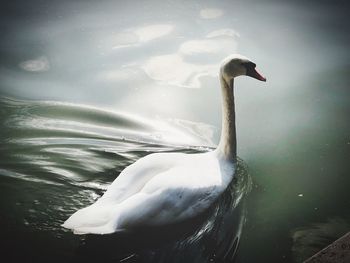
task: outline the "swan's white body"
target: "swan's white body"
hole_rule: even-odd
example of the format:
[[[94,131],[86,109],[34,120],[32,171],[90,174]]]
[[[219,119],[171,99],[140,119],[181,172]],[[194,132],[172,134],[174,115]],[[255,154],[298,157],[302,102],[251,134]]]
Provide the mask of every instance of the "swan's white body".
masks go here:
[[[140,159],[125,169],[109,187],[103,196],[94,204],[78,211],[65,222],[64,226],[73,230],[77,233],[86,233],[105,234],[139,227],[160,226],[181,222],[205,211],[227,187],[234,173],[234,166],[232,162],[218,158],[215,151],[202,154],[160,153],[151,154]]]
[[[252,63],[247,59],[239,55],[234,55],[225,60],[220,71],[220,76],[223,98],[223,119],[221,139],[218,148],[211,152],[196,154],[172,153],[155,153],[140,159],[126,168],[122,172],[108,188],[104,195],[93,204],[74,213],[63,225],[79,234],[91,233],[96,234],[104,234],[143,227],[153,227],[170,225],[191,219],[205,211],[225,190],[235,174],[236,142],[233,85],[233,78],[239,75],[245,75],[246,71],[239,63]]]

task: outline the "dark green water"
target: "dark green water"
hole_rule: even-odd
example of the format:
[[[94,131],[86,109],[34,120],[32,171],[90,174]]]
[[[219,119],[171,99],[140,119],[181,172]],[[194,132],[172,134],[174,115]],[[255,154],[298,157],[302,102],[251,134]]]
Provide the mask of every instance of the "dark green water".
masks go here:
[[[27,1],[3,1],[0,11],[0,192],[1,253],[13,262],[118,262],[121,258],[126,262],[232,262],[238,263],[277,262],[299,263],[350,230],[350,121],[350,63],[348,24],[349,5],[344,1],[276,1],[272,0],[222,1],[161,1],[157,0],[137,1]],[[242,77],[235,80],[238,148],[240,175],[218,202],[187,235],[156,243],[158,232],[144,234],[142,238],[90,237],[75,236],[59,226],[74,211],[95,201],[126,166],[151,152],[176,151],[191,153],[211,150],[218,142],[221,124],[219,84],[217,74],[220,60],[235,51],[252,58],[267,79],[266,84]],[[251,193],[241,199],[251,182]]]

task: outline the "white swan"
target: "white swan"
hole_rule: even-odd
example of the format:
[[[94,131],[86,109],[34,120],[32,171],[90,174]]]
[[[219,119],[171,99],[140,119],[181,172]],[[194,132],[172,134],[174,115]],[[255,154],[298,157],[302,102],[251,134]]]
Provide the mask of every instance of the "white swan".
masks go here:
[[[236,137],[233,80],[237,76],[246,75],[262,81],[267,80],[255,70],[255,64],[245,57],[236,54],[228,57],[223,61],[220,70],[220,79],[223,99],[222,108],[222,129],[220,143],[214,151],[197,154],[171,153],[156,153],[145,156],[126,168],[122,172],[108,188],[104,195],[93,204],[76,212],[62,225],[66,228],[71,229],[77,234],[104,234],[133,229],[171,225],[191,219],[205,211],[224,191],[234,176],[235,172],[236,148]]]

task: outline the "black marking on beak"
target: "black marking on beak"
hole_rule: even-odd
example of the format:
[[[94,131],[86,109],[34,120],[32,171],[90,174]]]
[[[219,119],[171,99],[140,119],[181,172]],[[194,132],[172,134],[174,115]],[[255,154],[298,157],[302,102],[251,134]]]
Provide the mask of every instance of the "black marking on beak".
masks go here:
[[[246,75],[264,82],[266,81],[266,78],[262,75],[256,70],[256,64],[252,62],[247,62],[242,64],[246,67]]]

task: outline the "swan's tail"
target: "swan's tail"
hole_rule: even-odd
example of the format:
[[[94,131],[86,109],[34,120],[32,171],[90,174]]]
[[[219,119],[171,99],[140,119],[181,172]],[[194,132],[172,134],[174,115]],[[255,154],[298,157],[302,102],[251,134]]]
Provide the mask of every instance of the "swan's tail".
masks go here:
[[[116,214],[115,207],[111,205],[100,205],[98,202],[85,208],[81,209],[76,212],[66,220],[62,226],[66,228],[71,229],[76,234],[107,234],[115,232],[116,220]]]

